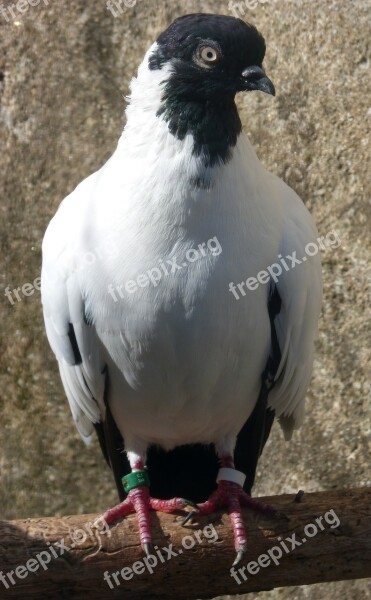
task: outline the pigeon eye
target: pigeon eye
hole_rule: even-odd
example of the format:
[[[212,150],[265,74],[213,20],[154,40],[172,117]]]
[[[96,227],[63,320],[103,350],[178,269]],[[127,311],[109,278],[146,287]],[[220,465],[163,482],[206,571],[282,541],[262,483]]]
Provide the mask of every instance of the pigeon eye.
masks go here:
[[[214,48],[210,46],[205,46],[200,48],[199,53],[200,57],[205,63],[210,64],[216,63],[220,58],[220,55],[218,51]]]

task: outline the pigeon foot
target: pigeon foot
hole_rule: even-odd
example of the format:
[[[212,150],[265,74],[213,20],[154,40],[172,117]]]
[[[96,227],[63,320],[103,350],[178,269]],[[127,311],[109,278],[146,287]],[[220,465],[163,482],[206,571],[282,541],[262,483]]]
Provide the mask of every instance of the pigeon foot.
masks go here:
[[[146,554],[151,554],[152,542],[150,519],[150,510],[169,513],[185,509],[188,505],[193,509],[192,513],[198,512],[198,505],[191,501],[181,498],[173,498],[169,500],[158,499],[150,497],[148,485],[142,485],[130,490],[126,499],[119,504],[107,510],[103,515],[107,524],[113,523],[119,519],[135,512],[138,519],[140,541],[143,549]]]
[[[199,504],[197,515],[203,516],[211,514],[224,508],[228,509],[233,531],[235,544],[235,549],[237,554],[233,566],[239,563],[247,549],[247,538],[242,513],[242,507],[246,507],[265,515],[274,516],[282,516],[274,507],[255,500],[243,490],[242,486],[237,483],[231,481],[219,480],[217,489],[206,502]],[[183,521],[182,524],[186,524],[195,514],[192,510]]]

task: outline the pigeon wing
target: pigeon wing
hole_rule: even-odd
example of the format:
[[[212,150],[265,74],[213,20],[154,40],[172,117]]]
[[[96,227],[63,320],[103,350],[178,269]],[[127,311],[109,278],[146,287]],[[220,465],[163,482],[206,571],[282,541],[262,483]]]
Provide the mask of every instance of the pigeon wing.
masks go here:
[[[86,190],[86,181],[83,186],[78,186],[74,192],[63,201],[57,213],[50,223],[43,241],[43,258],[41,282],[41,290],[44,318],[47,336],[52,349],[58,361],[60,373],[76,427],[85,442],[89,442],[94,428],[93,424],[99,422],[104,416],[105,365],[102,361],[99,350],[99,342],[93,325],[88,323],[85,312],[84,296],[79,283],[77,259],[74,247],[78,227],[79,205]]]
[[[299,198],[291,189],[284,185],[284,209],[285,219],[279,260],[282,272],[276,279],[275,286],[281,301],[280,309],[274,320],[274,324],[280,350],[281,358],[275,377],[275,384],[269,395],[269,406],[275,411],[283,430],[286,439],[290,439],[293,430],[301,425],[304,417],[305,396],[311,379],[314,356],[314,347],[322,301],[322,289],[321,266],[318,243],[318,232],[311,216]]]

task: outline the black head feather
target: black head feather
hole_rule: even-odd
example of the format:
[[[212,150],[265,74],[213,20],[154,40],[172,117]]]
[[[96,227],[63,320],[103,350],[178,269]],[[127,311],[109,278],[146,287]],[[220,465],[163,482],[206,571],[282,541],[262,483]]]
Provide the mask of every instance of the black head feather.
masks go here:
[[[162,69],[166,65],[171,65],[171,73],[164,82],[164,89],[162,105],[158,113],[167,121],[171,132],[181,140],[188,133],[192,133],[195,142],[194,153],[205,157],[206,165],[211,166],[222,161],[226,162],[231,157],[231,149],[236,143],[241,129],[241,125],[234,99],[237,92],[248,89],[242,74],[245,69],[252,66],[261,68],[265,53],[265,40],[254,26],[230,16],[207,14],[192,14],[178,18],[157,38],[157,47],[149,59],[149,69],[154,70]],[[214,49],[218,59],[212,64],[204,64],[201,53],[204,48]]]
[[[234,17],[210,14],[191,14],[176,19],[157,39],[158,49],[150,58],[149,64],[151,69],[158,69],[171,60],[180,61],[186,66],[197,69],[197,65],[193,61],[193,55],[202,41],[215,41],[221,50],[222,58],[213,72],[235,80],[245,68],[251,65],[261,66],[264,58],[266,48],[264,38],[254,26]],[[178,62],[178,68],[182,64]],[[214,75],[211,79],[215,80]]]

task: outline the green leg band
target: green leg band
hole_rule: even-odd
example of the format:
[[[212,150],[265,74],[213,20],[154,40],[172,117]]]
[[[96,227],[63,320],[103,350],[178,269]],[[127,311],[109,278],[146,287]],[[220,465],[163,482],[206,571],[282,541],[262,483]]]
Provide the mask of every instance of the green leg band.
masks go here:
[[[123,485],[124,490],[127,494],[132,489],[145,485],[149,487],[150,483],[149,477],[146,470],[137,470],[139,471],[132,472],[124,476],[121,481]]]

